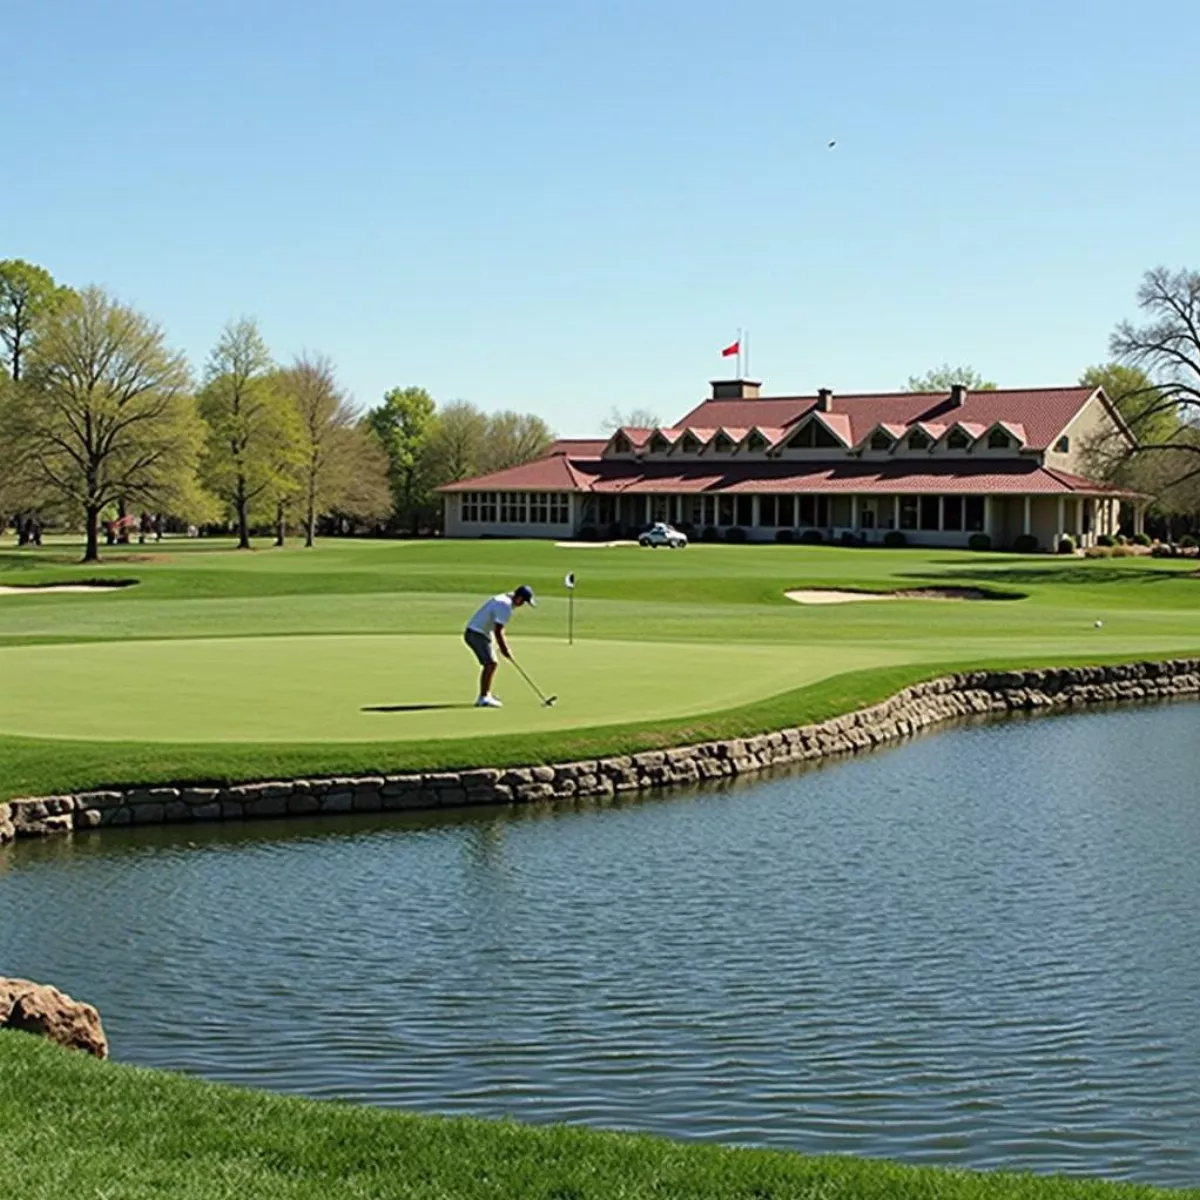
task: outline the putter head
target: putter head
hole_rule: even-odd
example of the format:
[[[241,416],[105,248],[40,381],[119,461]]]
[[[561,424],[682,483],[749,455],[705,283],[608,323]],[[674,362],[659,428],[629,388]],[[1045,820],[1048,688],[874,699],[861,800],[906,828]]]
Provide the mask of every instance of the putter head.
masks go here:
[[[546,698],[544,702],[544,707],[551,707],[555,705],[557,701],[558,697],[555,695]]]

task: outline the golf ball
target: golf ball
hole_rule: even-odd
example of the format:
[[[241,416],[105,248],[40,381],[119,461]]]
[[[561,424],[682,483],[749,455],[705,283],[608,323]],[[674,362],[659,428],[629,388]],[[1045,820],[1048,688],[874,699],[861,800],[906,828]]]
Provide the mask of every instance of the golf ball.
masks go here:
[[[1103,621],[1097,619],[1094,623],[1095,628],[1101,628],[1103,625]]]

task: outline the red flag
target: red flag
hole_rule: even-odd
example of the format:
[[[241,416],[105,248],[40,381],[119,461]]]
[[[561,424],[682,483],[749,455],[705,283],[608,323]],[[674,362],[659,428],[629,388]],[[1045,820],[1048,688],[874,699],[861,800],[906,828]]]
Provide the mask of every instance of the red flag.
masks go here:
[[[736,341],[725,348],[721,351],[722,357],[731,357],[737,355],[740,350],[740,341]]]

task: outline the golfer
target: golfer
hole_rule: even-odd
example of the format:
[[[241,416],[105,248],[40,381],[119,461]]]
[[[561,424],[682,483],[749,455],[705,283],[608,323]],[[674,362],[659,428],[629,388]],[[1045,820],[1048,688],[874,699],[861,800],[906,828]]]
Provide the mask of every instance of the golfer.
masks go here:
[[[481,665],[479,695],[475,703],[476,707],[499,708],[503,703],[491,694],[491,684],[497,668],[496,644],[503,657],[512,659],[505,635],[505,630],[514,610],[525,604],[537,606],[531,587],[522,585],[510,593],[501,593],[486,601],[468,622],[463,638]]]

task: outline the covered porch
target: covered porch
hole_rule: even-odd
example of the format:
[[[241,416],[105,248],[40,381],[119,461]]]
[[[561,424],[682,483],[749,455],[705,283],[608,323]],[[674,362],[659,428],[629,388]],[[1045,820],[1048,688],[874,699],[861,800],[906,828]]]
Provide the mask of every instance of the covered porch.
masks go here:
[[[1033,495],[874,493],[785,493],[712,491],[701,493],[649,493],[586,496],[580,508],[580,528],[590,526],[602,533],[617,531],[629,535],[656,521],[669,521],[697,538],[710,529],[722,540],[730,528],[742,528],[748,540],[773,541],[786,529],[796,539],[813,530],[825,541],[841,541],[844,535],[869,544],[881,543],[890,530],[900,530],[911,544],[967,547],[972,534],[987,534],[994,548],[1010,548],[1022,534],[1034,538],[1040,550],[1055,550],[1063,535],[1070,535],[1079,547],[1092,546],[1101,535],[1115,536],[1119,529],[1121,496],[1114,494],[1074,495]],[[1135,533],[1141,531],[1145,506],[1134,504]]]

